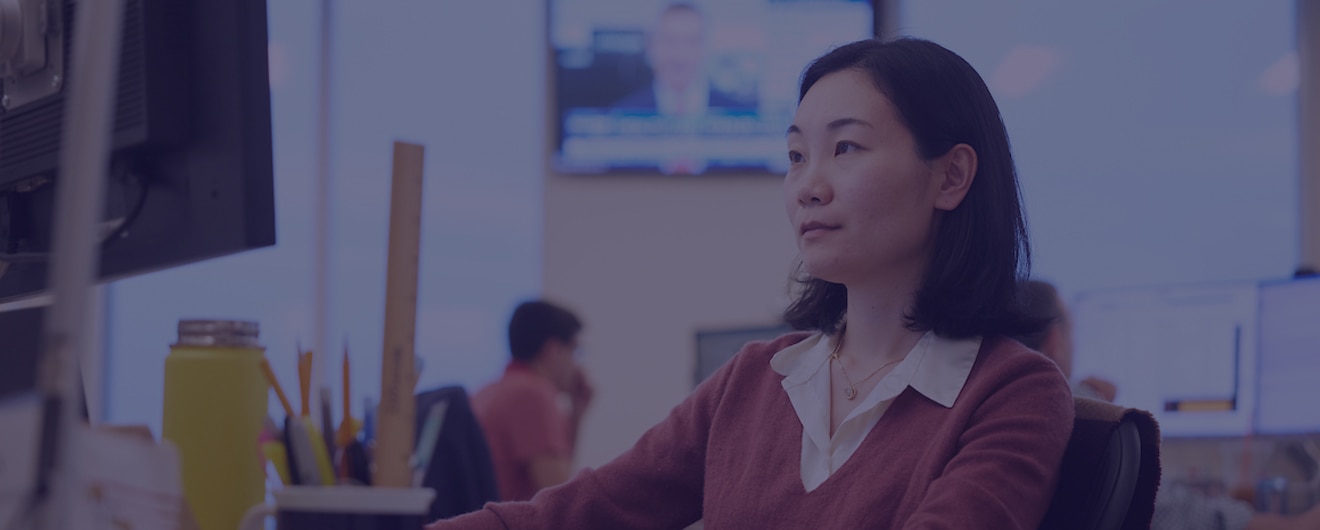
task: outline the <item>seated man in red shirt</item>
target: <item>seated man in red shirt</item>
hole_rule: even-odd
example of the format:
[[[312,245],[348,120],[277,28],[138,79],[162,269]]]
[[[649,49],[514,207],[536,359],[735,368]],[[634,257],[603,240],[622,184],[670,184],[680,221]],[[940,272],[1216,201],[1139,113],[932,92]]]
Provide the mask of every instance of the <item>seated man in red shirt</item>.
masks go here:
[[[473,399],[473,407],[489,444],[501,496],[504,501],[528,500],[541,489],[559,484],[570,478],[575,444],[581,419],[592,396],[592,389],[575,357],[578,346],[577,337],[582,327],[580,320],[570,311],[545,301],[530,301],[518,306],[510,319],[508,332],[511,360],[502,377],[477,392]],[[567,396],[567,403],[562,403],[561,396]]]

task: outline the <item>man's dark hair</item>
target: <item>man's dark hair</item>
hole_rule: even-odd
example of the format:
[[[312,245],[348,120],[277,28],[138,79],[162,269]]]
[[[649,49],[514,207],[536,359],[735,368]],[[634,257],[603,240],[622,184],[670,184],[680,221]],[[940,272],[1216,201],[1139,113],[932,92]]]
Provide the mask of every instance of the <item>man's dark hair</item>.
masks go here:
[[[1017,282],[1028,275],[1030,257],[1029,244],[1008,137],[997,106],[981,77],[964,59],[935,43],[910,37],[891,41],[863,40],[834,49],[814,61],[804,72],[800,85],[799,101],[826,74],[855,69],[869,76],[880,93],[891,102],[915,141],[918,157],[928,161],[943,155],[957,144],[967,144],[978,154],[977,174],[959,207],[944,213],[934,240],[934,247],[913,304],[906,315],[907,327],[915,331],[931,330],[944,337],[965,338],[979,335],[1018,334],[1040,326],[1023,316],[1015,301]],[[828,333],[837,332],[847,307],[846,287],[800,274],[798,296],[785,313],[785,320],[798,329],[819,329]]]
[[[548,339],[555,338],[565,343],[571,343],[582,328],[582,324],[576,315],[566,309],[548,302],[538,300],[521,303],[514,311],[508,326],[508,336],[510,351],[513,359],[521,361],[533,361]]]

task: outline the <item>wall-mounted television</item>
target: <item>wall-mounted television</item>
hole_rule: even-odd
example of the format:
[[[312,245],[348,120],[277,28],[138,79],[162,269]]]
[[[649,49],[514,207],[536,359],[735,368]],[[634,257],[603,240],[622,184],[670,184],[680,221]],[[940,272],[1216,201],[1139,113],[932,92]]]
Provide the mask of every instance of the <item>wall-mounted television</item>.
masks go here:
[[[876,15],[870,0],[629,0],[549,0],[549,36],[554,62],[555,109],[554,168],[562,174],[647,174],[781,173],[788,168],[783,137],[797,104],[797,84],[802,71],[811,60],[835,46],[875,35]]]

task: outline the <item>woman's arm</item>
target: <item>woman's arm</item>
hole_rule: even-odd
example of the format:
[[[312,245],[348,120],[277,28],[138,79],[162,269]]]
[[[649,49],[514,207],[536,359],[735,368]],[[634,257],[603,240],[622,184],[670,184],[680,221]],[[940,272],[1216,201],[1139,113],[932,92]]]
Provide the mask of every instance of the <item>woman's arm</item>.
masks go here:
[[[1060,467],[1073,425],[1074,407],[1067,381],[1047,359],[1024,361],[1022,369],[1006,379],[1002,387],[989,395],[973,414],[959,441],[960,448],[939,478],[932,482],[916,511],[904,524],[904,529],[965,529],[970,528],[1035,530],[1047,512],[1055,489]]]
[[[700,386],[659,424],[647,431],[636,445],[613,461],[596,470],[584,469],[567,483],[541,491],[528,502],[494,503],[477,512],[432,524],[426,530],[571,528],[664,529],[682,528],[701,518],[702,509],[706,444],[711,420],[733,372],[746,357],[745,352],[759,343],[753,343]]]

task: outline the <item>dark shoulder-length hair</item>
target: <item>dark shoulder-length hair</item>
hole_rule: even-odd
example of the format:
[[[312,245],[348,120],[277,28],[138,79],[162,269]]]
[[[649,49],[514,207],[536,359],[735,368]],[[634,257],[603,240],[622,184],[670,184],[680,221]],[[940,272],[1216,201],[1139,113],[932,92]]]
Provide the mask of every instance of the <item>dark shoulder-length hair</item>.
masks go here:
[[[977,171],[968,193],[958,207],[945,213],[935,236],[933,251],[913,303],[906,316],[908,329],[933,332],[953,339],[982,335],[1015,335],[1039,327],[1040,323],[1024,315],[1015,301],[1016,284],[1029,270],[1030,252],[1016,174],[1005,127],[996,104],[980,75],[965,60],[940,45],[921,39],[905,38],[889,41],[869,39],[838,47],[813,61],[801,78],[799,102],[822,76],[852,68],[869,75],[879,92],[887,97],[914,138],[920,159],[936,159],[960,143],[969,145],[978,155]],[[796,328],[837,332],[842,323],[847,304],[846,287],[798,273],[799,288],[795,300],[785,311],[785,320]]]

